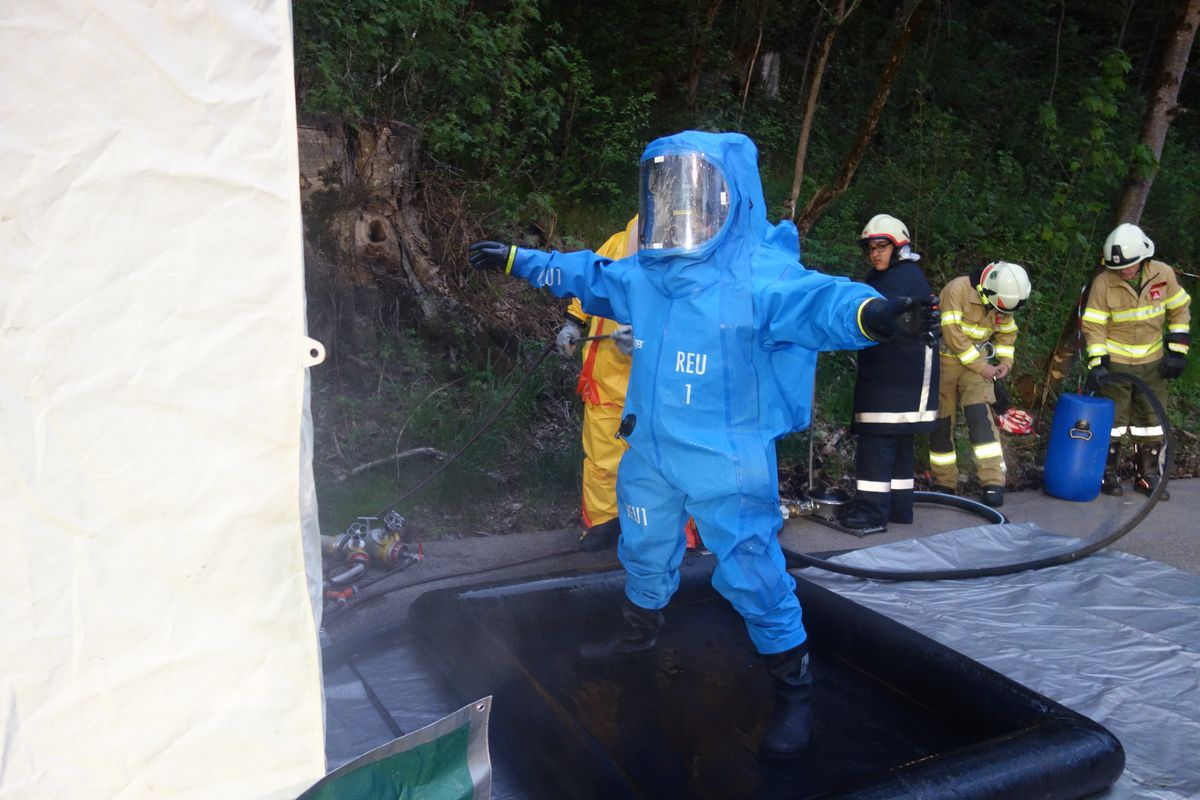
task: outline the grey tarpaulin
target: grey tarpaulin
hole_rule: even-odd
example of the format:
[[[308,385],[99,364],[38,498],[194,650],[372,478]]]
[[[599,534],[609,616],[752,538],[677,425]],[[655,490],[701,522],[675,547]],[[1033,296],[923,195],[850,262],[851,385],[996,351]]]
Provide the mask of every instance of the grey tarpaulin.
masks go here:
[[[1132,555],[1106,550],[1076,562],[1033,572],[971,580],[902,583],[866,581],[812,569],[802,570],[803,576],[914,629],[1103,724],[1121,740],[1127,755],[1126,771],[1105,797],[1173,800],[1200,796],[1200,577]],[[859,550],[832,560],[860,567],[914,570],[988,561],[990,554],[1013,549],[1038,552],[1063,549],[1064,538],[1029,524],[984,526]]]

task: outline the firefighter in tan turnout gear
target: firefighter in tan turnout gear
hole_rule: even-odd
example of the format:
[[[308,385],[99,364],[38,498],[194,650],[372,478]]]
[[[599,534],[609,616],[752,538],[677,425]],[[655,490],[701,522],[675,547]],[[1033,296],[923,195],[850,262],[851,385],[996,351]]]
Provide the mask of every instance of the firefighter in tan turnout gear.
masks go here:
[[[1011,370],[1015,352],[1014,346],[1018,329],[1012,314],[1025,303],[1030,293],[1030,283],[1026,272],[1020,265],[999,261],[948,282],[940,296],[942,342],[941,346],[938,425],[930,438],[930,460],[936,491],[952,494],[956,491],[958,472],[954,434],[957,407],[961,404],[967,425],[984,502],[996,508],[1003,504],[1005,480],[1005,462],[992,406],[996,400],[994,382],[1005,378]]]
[[[1128,373],[1144,381],[1161,401],[1166,402],[1166,380],[1178,377],[1184,370],[1189,347],[1190,297],[1179,284],[1172,267],[1153,259],[1154,244],[1137,225],[1125,223],[1112,230],[1104,243],[1102,264],[1106,269],[1093,279],[1081,321],[1089,367],[1088,386],[1115,401],[1115,419],[1101,491],[1111,495],[1122,495],[1118,472],[1121,441],[1127,433],[1133,440],[1136,466],[1134,489],[1149,496],[1160,480],[1159,458],[1164,433],[1148,399],[1126,382],[1113,382],[1100,387],[1099,378],[1110,371]],[[1159,499],[1170,499],[1165,491]]]

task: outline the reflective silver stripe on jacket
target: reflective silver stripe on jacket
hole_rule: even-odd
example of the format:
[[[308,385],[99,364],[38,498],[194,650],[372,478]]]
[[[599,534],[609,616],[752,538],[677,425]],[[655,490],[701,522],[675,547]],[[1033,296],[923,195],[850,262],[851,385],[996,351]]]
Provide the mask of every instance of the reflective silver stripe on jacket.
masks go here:
[[[931,378],[934,354],[934,350],[932,346],[925,347],[925,361],[924,365],[922,389],[918,407],[918,412],[926,412],[928,404],[931,386]],[[933,412],[935,419],[937,414]]]
[[[922,386],[918,407],[918,410],[909,412],[859,412],[854,415],[854,421],[862,423],[914,423],[936,421],[938,415],[936,410],[927,410],[931,391],[931,382],[934,351],[933,346],[926,346]]]
[[[854,415],[854,421],[865,423],[911,423],[937,421],[937,411],[929,410],[927,411],[897,412],[861,412]]]

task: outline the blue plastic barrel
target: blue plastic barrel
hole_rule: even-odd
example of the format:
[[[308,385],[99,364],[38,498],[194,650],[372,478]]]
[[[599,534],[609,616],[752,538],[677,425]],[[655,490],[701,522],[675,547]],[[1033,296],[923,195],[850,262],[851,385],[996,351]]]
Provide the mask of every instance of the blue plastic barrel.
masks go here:
[[[1056,407],[1044,470],[1043,489],[1048,494],[1068,501],[1087,502],[1099,495],[1115,413],[1114,402],[1107,398],[1076,394],[1063,394],[1059,399]]]

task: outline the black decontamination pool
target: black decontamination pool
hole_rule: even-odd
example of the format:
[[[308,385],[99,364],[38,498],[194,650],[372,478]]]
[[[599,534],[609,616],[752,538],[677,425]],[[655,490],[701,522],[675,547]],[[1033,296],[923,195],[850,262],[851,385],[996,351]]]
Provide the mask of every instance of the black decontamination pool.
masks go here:
[[[1102,726],[932,640],[821,587],[800,580],[798,589],[812,646],[816,724],[811,749],[792,765],[769,765],[759,760],[756,750],[772,705],[770,682],[736,612],[709,585],[711,558],[685,560],[680,590],[671,603],[657,651],[598,669],[578,664],[573,654],[577,643],[606,637],[616,624],[624,574],[605,572],[432,591],[417,600],[409,615],[420,651],[451,694],[464,701],[494,695],[490,734],[492,759],[512,779],[514,793],[530,798],[984,798],[1007,797],[1080,798],[1101,791],[1121,774],[1125,757],[1119,741]]]

